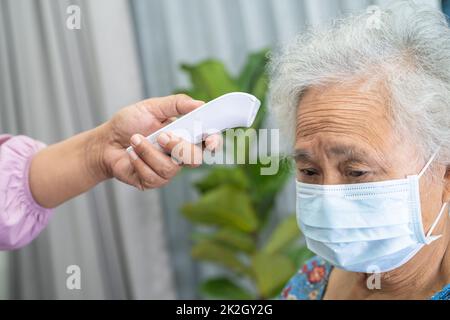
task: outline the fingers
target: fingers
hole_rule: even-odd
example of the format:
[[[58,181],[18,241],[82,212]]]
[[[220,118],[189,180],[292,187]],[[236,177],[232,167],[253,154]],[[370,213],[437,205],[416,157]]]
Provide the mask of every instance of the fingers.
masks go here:
[[[220,134],[214,134],[207,137],[204,142],[205,144],[205,148],[210,151],[215,151],[221,149],[223,145],[223,136]]]
[[[198,146],[192,144],[170,133],[162,133],[157,137],[157,141],[163,149],[165,151],[171,155],[173,160],[179,163],[189,167],[197,167],[201,165],[203,156],[202,149]]]
[[[165,97],[158,98],[154,98],[143,101],[142,103],[159,121],[163,122],[172,117],[175,117],[186,114],[194,110],[204,104],[204,101],[195,100],[188,96],[184,94],[178,94]]]
[[[163,126],[165,126],[177,120],[179,118],[174,117],[170,117],[172,118],[169,118],[163,122],[162,123]]]
[[[160,187],[168,183],[179,171],[182,165],[193,168],[201,165],[203,158],[203,151],[201,147],[192,144],[170,133],[162,133],[158,136],[157,140],[164,152],[161,151],[141,135],[137,134],[133,135],[131,139],[131,143],[133,150],[129,152],[132,164],[139,181],[137,187],[142,190]],[[214,134],[206,138],[205,145],[208,150],[213,151],[217,149],[222,145],[223,141],[222,135],[218,134]],[[171,155],[170,156],[164,153],[165,152]]]
[[[164,185],[180,171],[180,166],[175,162],[170,157],[159,150],[141,135],[137,134],[132,136],[131,143],[133,149],[130,153],[131,161],[140,179],[143,189],[156,188]]]

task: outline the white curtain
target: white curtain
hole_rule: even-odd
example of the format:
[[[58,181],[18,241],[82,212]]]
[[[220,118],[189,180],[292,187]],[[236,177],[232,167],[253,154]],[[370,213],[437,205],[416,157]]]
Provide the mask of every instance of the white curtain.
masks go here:
[[[0,132],[25,134],[48,143],[52,143],[99,124],[120,108],[143,98],[141,81],[133,27],[128,2],[123,0],[70,1],[60,0],[1,0],[0,8]],[[174,293],[161,216],[162,212],[157,190],[143,193],[115,182],[109,182],[98,187],[93,191],[57,209],[48,229],[31,246],[9,254],[9,274],[2,278],[2,289],[11,288],[7,292],[11,298],[71,299],[173,298]],[[67,290],[66,285],[66,270],[69,265],[78,265],[81,269],[81,290]],[[81,12],[81,30],[66,29],[67,7],[74,4],[79,5]],[[9,278],[9,286],[4,282]]]

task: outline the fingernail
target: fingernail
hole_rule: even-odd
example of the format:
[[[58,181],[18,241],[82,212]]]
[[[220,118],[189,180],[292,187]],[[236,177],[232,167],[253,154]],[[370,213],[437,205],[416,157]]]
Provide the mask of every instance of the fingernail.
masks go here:
[[[191,102],[194,104],[204,104],[205,102],[201,100],[192,99]]]
[[[141,135],[137,134],[136,134],[131,137],[131,142],[133,145],[134,146],[138,146],[142,141],[142,139]]]
[[[170,139],[169,135],[165,133],[161,133],[157,138],[158,143],[162,146],[163,146],[167,145],[170,140]]]
[[[134,152],[136,151],[131,150],[130,152],[129,150],[129,154],[133,161],[138,159],[138,155]]]

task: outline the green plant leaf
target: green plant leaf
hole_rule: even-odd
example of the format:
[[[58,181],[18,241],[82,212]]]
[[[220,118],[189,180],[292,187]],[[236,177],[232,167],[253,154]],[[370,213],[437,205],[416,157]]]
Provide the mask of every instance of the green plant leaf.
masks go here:
[[[212,60],[207,60],[196,65],[190,65],[184,64],[180,67],[189,74],[193,87],[192,91],[199,95],[201,93],[208,101],[216,98],[226,93],[237,91],[239,91],[239,87],[227,71],[223,63],[217,60],[210,59]]]
[[[258,82],[261,78],[266,77],[266,67],[268,60],[267,55],[269,50],[265,49],[255,53],[250,54],[237,80],[240,89],[246,92],[254,94],[261,100],[265,95],[267,90],[265,91],[261,91],[259,90],[255,92],[254,89]]]
[[[187,218],[193,222],[226,227],[236,229],[245,232],[252,232],[258,229],[259,223],[255,212],[252,206],[249,196],[240,189],[229,185],[223,185],[202,195],[197,202],[185,204],[182,208],[182,212]]]
[[[295,245],[286,250],[286,254],[291,260],[294,264],[297,269],[302,267],[306,262],[308,260],[314,256],[316,255],[305,246],[301,246]]]
[[[200,180],[195,183],[195,187],[202,193],[204,193],[222,185],[228,184],[240,189],[247,189],[249,186],[249,182],[245,174],[240,167],[235,167],[231,168],[227,167],[214,167],[204,178]]]
[[[292,174],[292,165],[290,159],[281,159],[274,157],[269,160],[277,164],[278,161],[278,170],[276,174],[272,175],[261,175],[261,169],[265,167],[269,167],[269,165],[267,164],[258,163],[257,165],[250,165],[246,166],[247,171],[246,172],[252,180],[251,179],[253,189],[257,195],[256,199],[276,196],[281,190],[287,181],[287,180]],[[266,159],[267,161],[270,159]]]
[[[260,235],[260,231],[270,216],[276,197],[292,173],[290,164],[288,160],[279,161],[279,170],[277,174],[268,176],[261,175],[261,170],[264,166],[261,159],[257,165],[240,165],[232,169],[215,167],[206,177],[196,183],[196,188],[202,194],[198,201],[186,204],[182,209],[183,214],[193,223],[204,224],[221,228],[217,231],[205,232],[194,237],[199,241],[193,248],[192,255],[197,259],[219,264],[241,275],[250,276],[258,290],[258,297],[269,298],[279,292],[287,281],[295,272],[296,265],[310,254],[309,250],[294,244],[296,223],[282,222],[273,232],[263,250],[254,254],[256,245],[255,241]],[[183,65],[182,68],[190,77],[193,86],[188,90],[180,90],[198,99],[208,101],[228,92],[241,91],[250,93],[261,99],[262,105],[252,127],[258,129],[264,121],[267,111],[265,100],[269,81],[266,73],[267,49],[250,55],[242,70],[234,79],[219,60],[210,60],[194,65]],[[232,298],[245,297],[249,294],[227,278],[209,280],[201,288],[207,296],[222,298]],[[244,253],[251,254],[251,267],[247,266],[248,260],[241,259]],[[248,147],[241,147],[246,151]]]
[[[261,128],[266,117],[267,113],[267,109],[265,101],[265,95],[268,89],[268,80],[266,77],[262,77],[260,78],[259,78],[252,92],[252,94],[253,94],[258,97],[261,102],[261,105],[256,117],[251,127],[252,128],[257,130]]]
[[[208,240],[221,244],[233,250],[237,251],[241,251],[245,253],[253,253],[256,248],[256,244],[255,240],[252,236],[247,233],[242,232],[234,229],[226,228],[222,228],[222,229],[209,232],[192,231],[191,235],[191,239],[196,242]]]
[[[286,159],[280,160],[276,158],[272,158],[273,164],[278,163],[278,172],[274,175],[261,175],[261,171],[263,167],[268,167],[268,165],[264,165],[259,162],[258,164],[251,164],[245,165],[245,171],[251,184],[250,193],[252,200],[255,205],[256,210],[259,214],[260,219],[263,223],[267,217],[268,213],[272,210],[277,194],[282,190],[288,179],[292,174],[292,166],[290,160]]]
[[[291,244],[296,240],[298,240],[301,233],[300,232],[297,223],[296,219],[296,215],[294,214],[282,220],[277,226],[269,238],[263,250],[265,252],[271,254],[280,252],[287,248]]]
[[[190,237],[190,238],[194,243],[199,242],[205,240],[211,240],[213,236],[215,233],[215,231],[211,232],[209,231],[211,230],[206,231],[202,231],[193,229],[195,230],[191,232]]]
[[[262,252],[260,252],[252,257],[252,268],[259,294],[263,298],[269,298],[274,296],[281,291],[282,288],[295,272],[295,267],[289,258],[280,254],[269,254]]]
[[[266,67],[268,60],[267,56],[269,51],[267,48],[261,51],[251,54],[248,58],[244,66],[242,71],[238,77],[237,83],[242,91],[250,93],[256,96],[261,102],[261,106],[252,126],[252,128],[259,129],[263,122],[266,115],[266,111],[265,100],[268,89],[268,79],[266,71]]]
[[[217,299],[233,300],[236,299],[241,300],[254,299],[255,297],[250,293],[246,290],[242,288],[235,283],[229,279],[224,277],[220,277],[216,278],[213,278],[203,282],[200,288],[202,295],[208,298]]]
[[[227,247],[223,245],[210,240],[204,240],[194,245],[192,249],[192,254],[193,258],[200,260],[206,261],[219,264],[226,267],[239,273],[248,274],[249,270],[247,266],[241,262],[234,251]]]
[[[242,251],[246,253],[252,253],[256,248],[256,244],[254,238],[248,234],[234,229],[225,228],[216,232],[212,237],[213,240],[227,246],[232,249]]]
[[[269,81],[266,75],[262,74],[259,78],[257,78],[255,83],[252,89],[251,93],[257,97],[262,101],[260,102],[265,102],[266,97],[268,89]]]

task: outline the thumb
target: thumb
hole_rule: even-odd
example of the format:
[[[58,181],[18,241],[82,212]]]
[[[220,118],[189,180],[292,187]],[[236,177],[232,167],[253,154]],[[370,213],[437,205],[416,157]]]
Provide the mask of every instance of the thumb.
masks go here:
[[[143,102],[149,110],[159,121],[163,122],[173,117],[177,117],[188,113],[194,110],[205,103],[202,101],[196,100],[184,94],[178,94],[165,97],[149,99]]]

